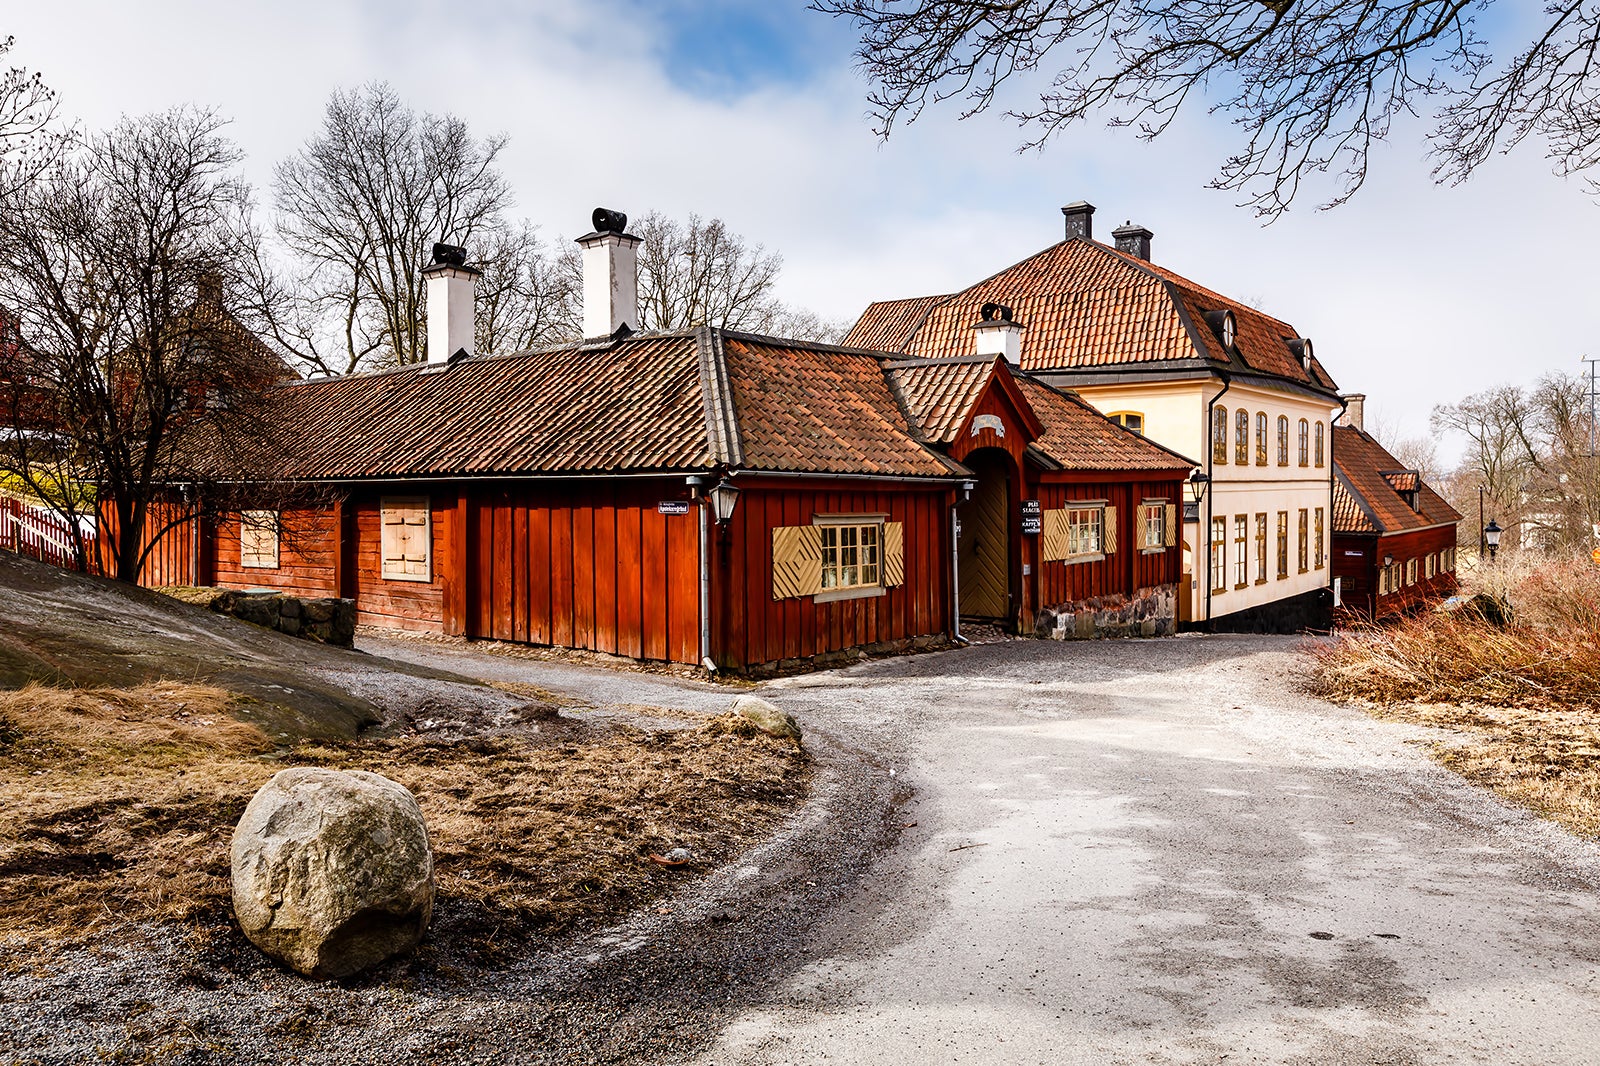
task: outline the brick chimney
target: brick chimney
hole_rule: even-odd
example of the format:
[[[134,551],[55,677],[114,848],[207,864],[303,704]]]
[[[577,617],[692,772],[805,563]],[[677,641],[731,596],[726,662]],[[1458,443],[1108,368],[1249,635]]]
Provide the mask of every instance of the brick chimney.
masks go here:
[[[975,354],[982,356],[1003,356],[1012,366],[1020,366],[1020,356],[1022,327],[1014,320],[1012,309],[1006,306],[991,302],[983,305],[980,320],[972,326],[976,335]]]
[[[1364,431],[1364,408],[1365,394],[1355,393],[1340,394],[1347,406],[1339,423]]]
[[[1130,220],[1113,231],[1112,235],[1118,251],[1150,262],[1153,233],[1145,227],[1132,224]]]
[[[583,249],[583,326],[585,339],[611,336],[624,327],[632,333],[640,328],[637,282],[637,249],[643,240],[625,232],[627,216],[623,213],[597,207],[592,216],[594,231],[576,240]]]
[[[433,248],[433,260],[424,270],[427,317],[427,354],[429,363],[446,363],[457,357],[469,357],[473,354],[475,325],[474,310],[474,288],[481,271],[466,265],[466,250],[461,247],[436,242]]]
[[[1069,240],[1075,237],[1081,237],[1085,239],[1092,239],[1092,217],[1095,211],[1094,206],[1084,201],[1079,201],[1062,207],[1061,211],[1065,220],[1065,238]]]

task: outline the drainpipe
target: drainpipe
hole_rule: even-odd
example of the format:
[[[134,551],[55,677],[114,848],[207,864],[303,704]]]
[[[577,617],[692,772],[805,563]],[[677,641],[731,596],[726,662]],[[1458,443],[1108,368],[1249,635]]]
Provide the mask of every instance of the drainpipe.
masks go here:
[[[711,597],[710,593],[711,575],[710,546],[708,513],[709,499],[699,491],[703,481],[699,476],[691,475],[686,480],[697,506],[699,526],[699,596],[701,664],[712,676],[718,673],[717,665],[711,655],[711,618],[710,613]]]
[[[1326,570],[1330,591],[1333,581],[1333,549],[1332,541],[1334,533],[1335,436],[1333,430],[1334,424],[1345,417],[1348,409],[1348,400],[1340,397],[1340,412],[1330,422],[1327,434],[1327,449],[1328,503],[1324,525],[1324,545]],[[1330,631],[1333,623],[1332,611],[1330,607]]]
[[[1217,483],[1212,477],[1214,453],[1214,433],[1215,405],[1231,389],[1231,376],[1225,371],[1218,370],[1224,383],[1223,387],[1209,402],[1206,414],[1205,428],[1207,435],[1204,449],[1206,456],[1206,472],[1210,489],[1206,495],[1206,511],[1203,529],[1199,531],[1204,533],[1208,550],[1205,562],[1205,620],[1209,626],[1212,620],[1212,561],[1213,550],[1210,540],[1215,496],[1218,489]],[[1225,425],[1224,443],[1227,444],[1226,434],[1230,428]],[[1201,538],[1197,534],[1197,544]]]

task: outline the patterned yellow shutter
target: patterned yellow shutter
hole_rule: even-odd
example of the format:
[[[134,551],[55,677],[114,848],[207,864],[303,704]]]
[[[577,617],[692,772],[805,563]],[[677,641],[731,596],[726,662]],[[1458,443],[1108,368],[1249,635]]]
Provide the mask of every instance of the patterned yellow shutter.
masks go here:
[[[904,564],[903,523],[886,522],[883,527],[882,584],[886,587],[898,586],[904,583]]]
[[[822,570],[820,530],[815,525],[773,528],[773,562],[772,575],[773,599],[778,600],[814,595],[821,591]]]
[[[1114,554],[1117,549],[1117,507],[1107,505],[1104,509],[1104,533],[1103,554]]]
[[[1164,542],[1166,547],[1173,547],[1177,541],[1177,507],[1173,504],[1165,504],[1164,526],[1165,538]]]
[[[1067,514],[1066,509],[1048,509],[1043,511],[1041,518],[1040,553],[1041,561],[1060,561],[1067,557],[1069,548]]]

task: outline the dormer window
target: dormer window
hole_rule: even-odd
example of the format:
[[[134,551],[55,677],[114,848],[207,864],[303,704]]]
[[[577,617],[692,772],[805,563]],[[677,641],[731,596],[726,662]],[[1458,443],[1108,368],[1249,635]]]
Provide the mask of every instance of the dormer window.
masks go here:
[[[1294,338],[1287,341],[1289,349],[1305,370],[1309,372],[1314,358],[1312,341],[1308,338]]]
[[[1225,351],[1234,351],[1237,337],[1237,326],[1235,317],[1230,309],[1205,312],[1204,316],[1207,322],[1220,339]]]

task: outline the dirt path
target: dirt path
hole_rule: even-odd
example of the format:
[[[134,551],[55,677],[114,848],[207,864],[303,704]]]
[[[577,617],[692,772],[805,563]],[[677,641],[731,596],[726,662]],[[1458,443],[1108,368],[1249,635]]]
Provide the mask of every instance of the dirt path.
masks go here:
[[[76,981],[46,972],[0,976],[0,1025],[82,1032],[83,1018],[126,1019],[124,1047],[65,1043],[18,1061],[72,1062],[99,1055],[201,1062],[308,1062],[1086,1062],[1594,1062],[1600,1042],[1600,850],[1499,802],[1431,764],[1413,744],[1424,732],[1304,699],[1293,686],[1294,642],[1278,638],[1216,637],[1069,645],[1022,640],[772,682],[762,692],[801,718],[818,761],[817,794],[778,838],[621,927],[590,930],[488,974],[420,973],[405,982],[312,986],[267,968],[236,975],[223,966],[152,978],[171,962],[145,951],[88,953]],[[574,693],[616,715],[637,704],[702,711],[722,709],[736,692],[681,678],[499,656],[459,645],[367,639],[367,650],[426,668]],[[188,1019],[182,1028],[138,1030],[152,986]]]

